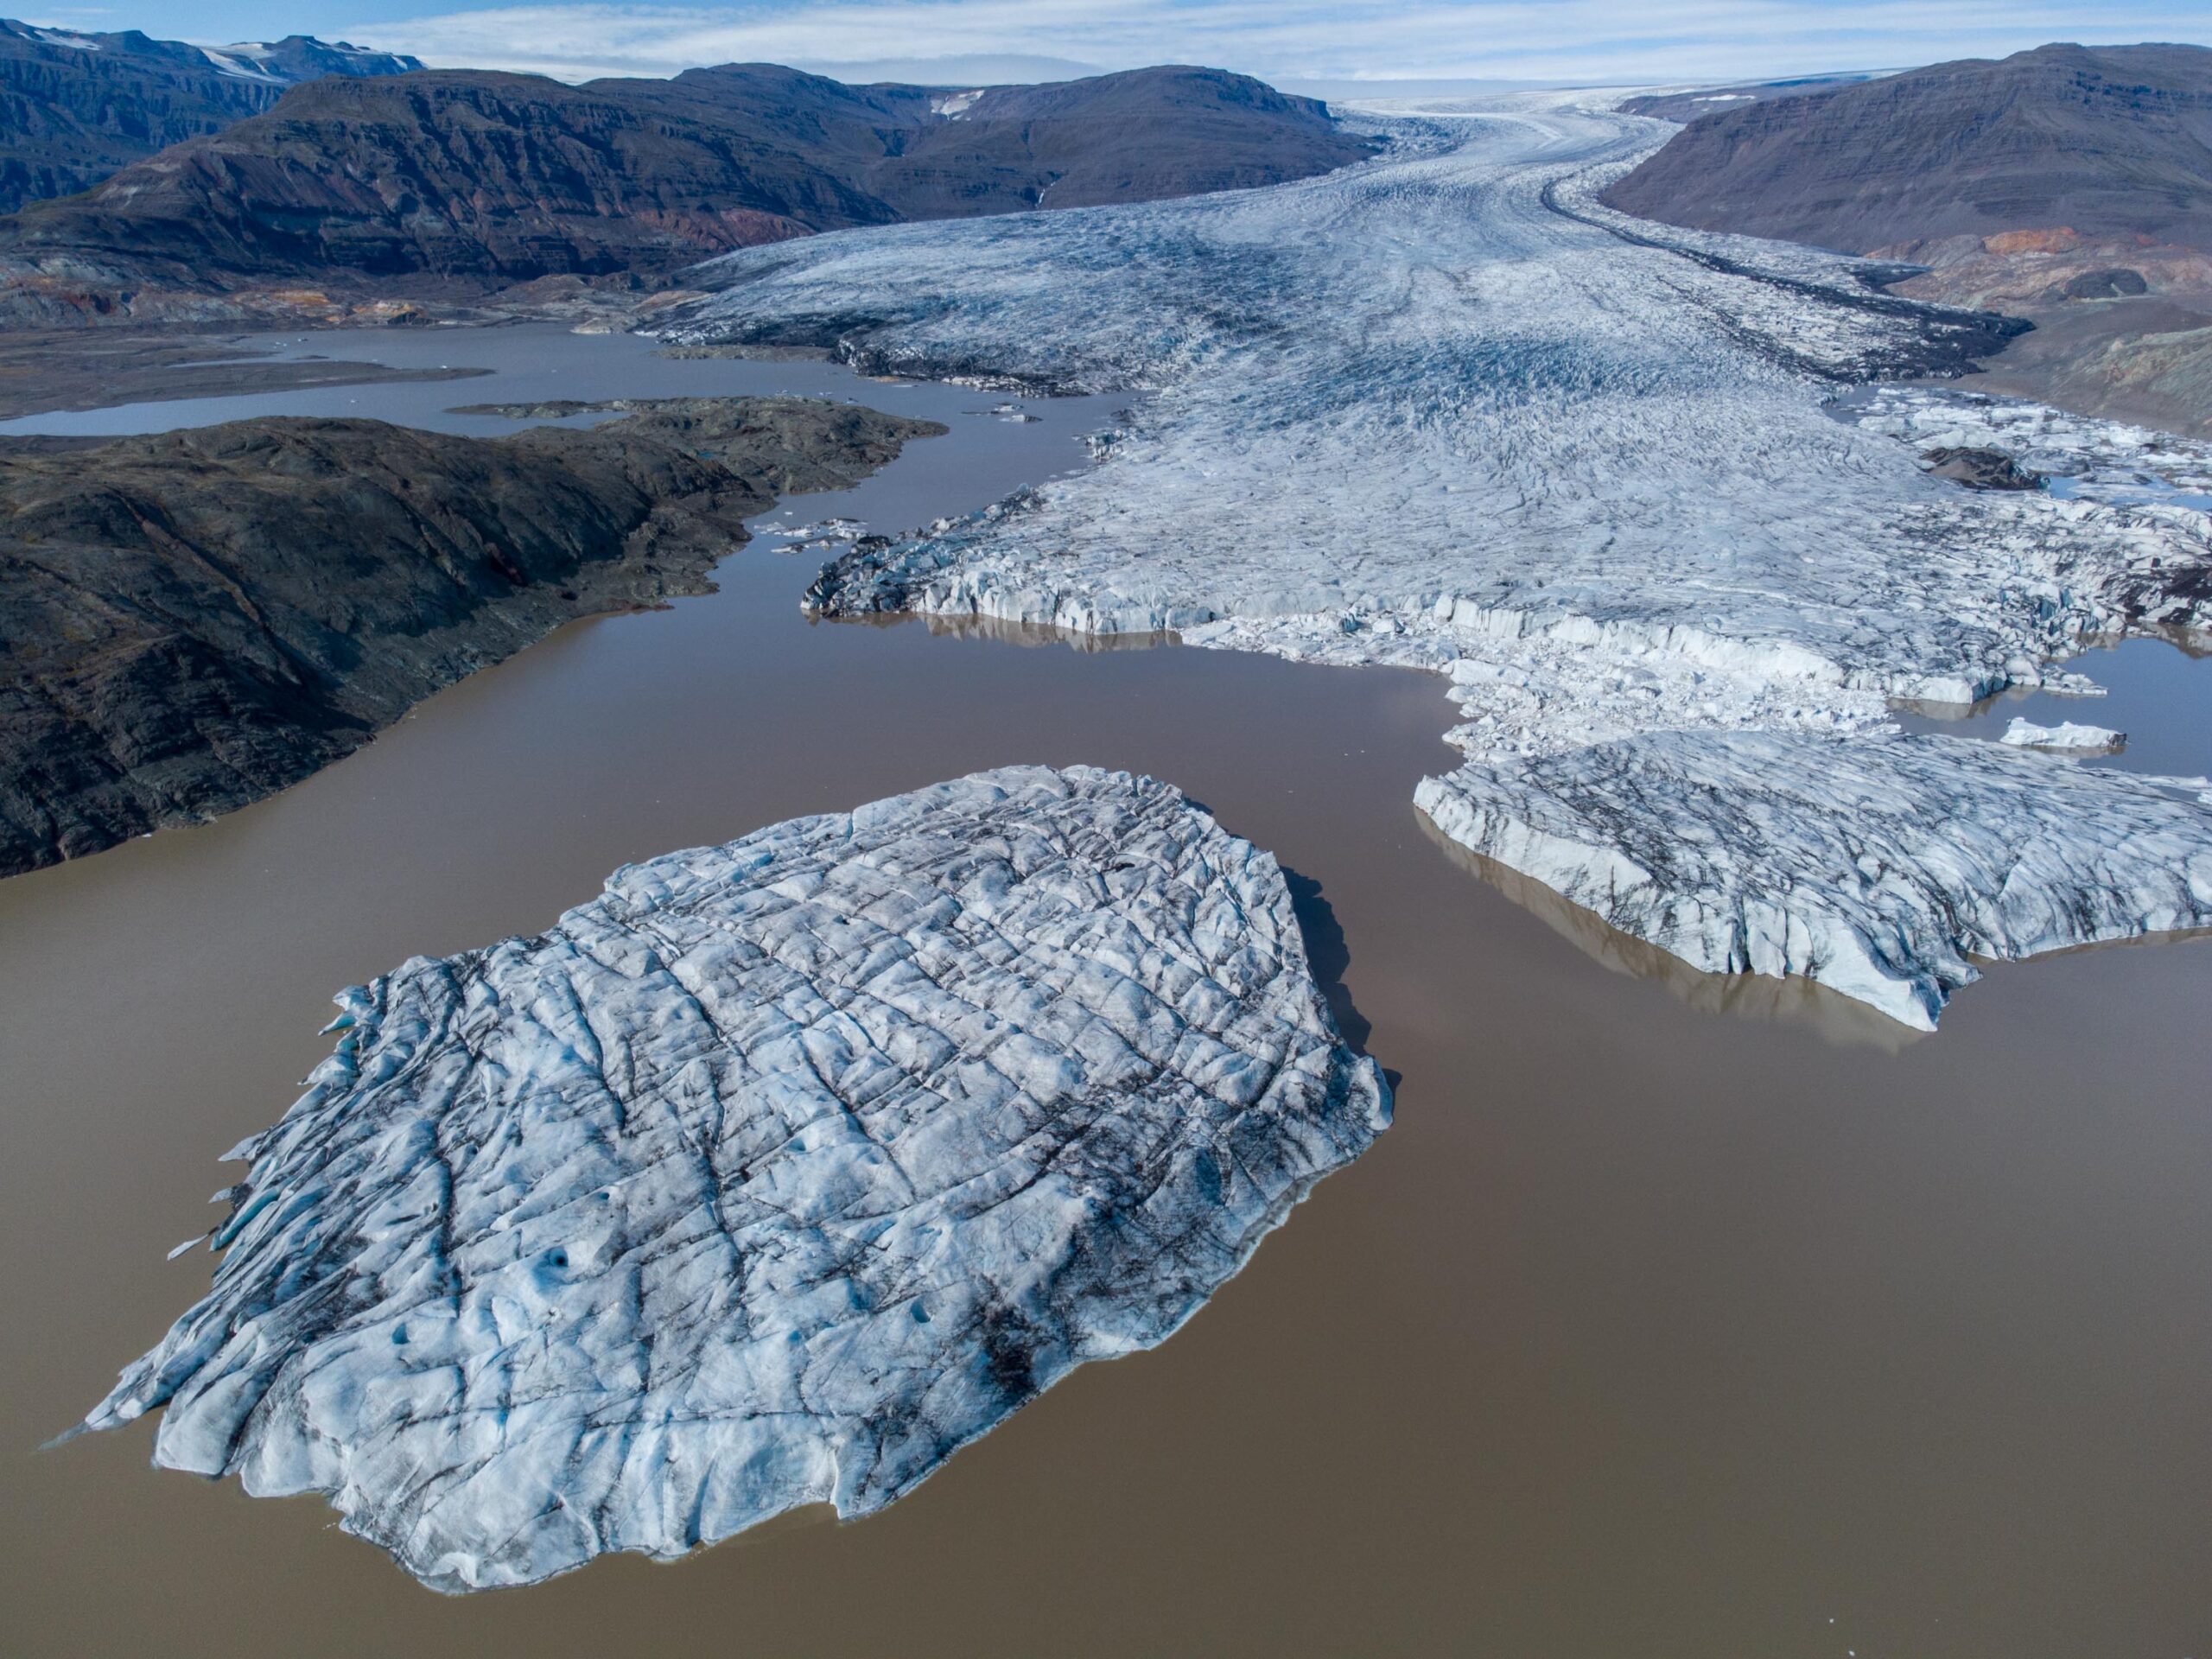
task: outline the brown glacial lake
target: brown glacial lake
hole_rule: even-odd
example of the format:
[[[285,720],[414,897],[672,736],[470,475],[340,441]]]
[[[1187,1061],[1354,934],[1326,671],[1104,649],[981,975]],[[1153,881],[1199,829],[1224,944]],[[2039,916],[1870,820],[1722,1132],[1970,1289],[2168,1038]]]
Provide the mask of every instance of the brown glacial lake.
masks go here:
[[[1923,1039],[1808,988],[1700,977],[1515,884],[1491,884],[1423,829],[1413,786],[1452,760],[1440,681],[1172,647],[1093,652],[896,626],[807,625],[796,603],[817,561],[757,541],[723,566],[719,594],[577,626],[435,698],[352,759],[255,808],[0,885],[0,1647],[15,1655],[987,1654],[2204,1655],[2212,1631],[2212,943],[2171,940],[1995,968]],[[220,1151],[277,1117],[323,1053],[330,993],[399,963],[543,928],[622,862],[1010,761],[1090,762],[1156,773],[1322,887],[1370,1050],[1401,1077],[1396,1125],[1363,1160],[1327,1181],[1190,1325],[1158,1351],[1084,1369],[867,1522],[800,1515],[669,1567],[616,1557],[542,1586],[450,1600],[421,1589],[312,1497],[274,1502],[149,1465],[150,1424],[42,1452],[207,1285],[210,1257],[163,1252],[211,1224]],[[664,361],[634,340],[516,331],[313,339],[327,355],[493,366],[499,377],[95,410],[44,429],[113,431],[286,408],[429,420],[448,403],[697,391],[830,391],[954,424],[856,491],[789,503],[784,523],[848,513],[895,529],[1076,465],[1115,400],[1029,404],[1034,423],[990,416],[997,394],[867,384],[822,365]],[[2162,769],[2212,770],[2212,670],[2149,641],[2082,662],[2115,696],[2056,711],[2131,730]]]

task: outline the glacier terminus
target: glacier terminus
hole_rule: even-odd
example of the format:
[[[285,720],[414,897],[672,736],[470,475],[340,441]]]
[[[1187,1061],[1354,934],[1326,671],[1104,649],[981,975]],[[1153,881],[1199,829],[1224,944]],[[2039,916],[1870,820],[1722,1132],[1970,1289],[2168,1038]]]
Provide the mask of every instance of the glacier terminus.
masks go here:
[[[889,543],[857,543],[826,569],[809,602],[825,615],[899,611],[1007,619],[1092,634],[1173,631],[1186,644],[1446,675],[1464,766],[1422,784],[1419,804],[1446,833],[1705,969],[1804,975],[1924,1028],[1983,957],[2212,924],[2212,812],[2200,779],[2148,779],[1956,737],[1904,738],[1887,715],[1892,698],[1964,705],[2013,685],[2093,692],[2060,664],[2093,637],[2212,626],[2212,518],[2190,493],[2212,470],[2202,445],[1913,385],[1855,397],[1866,383],[1956,372],[2001,321],[1889,297],[1861,260],[1632,220],[1594,196],[1671,130],[1582,94],[1524,95],[1360,118],[1391,147],[1376,161],[1298,183],[1157,204],[868,230],[736,252],[692,274],[709,293],[664,326],[679,341],[826,347],[860,367],[1026,390],[1143,392],[1092,468]],[[2077,476],[2079,488],[1983,491],[1930,474],[1928,452],[1974,443],[2031,448],[2036,471]],[[2100,489],[2120,461],[2164,491]],[[2050,779],[2064,810],[2029,810]]]

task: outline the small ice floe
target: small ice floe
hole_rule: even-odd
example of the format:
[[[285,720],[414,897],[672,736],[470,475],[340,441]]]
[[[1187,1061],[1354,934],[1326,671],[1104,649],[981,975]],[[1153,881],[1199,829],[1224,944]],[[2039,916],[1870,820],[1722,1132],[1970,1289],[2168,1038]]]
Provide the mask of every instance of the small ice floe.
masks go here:
[[[777,550],[785,554],[815,550],[850,545],[867,533],[867,524],[860,519],[838,517],[811,524],[784,527],[767,532],[784,543]]]
[[[2054,727],[2037,724],[2018,716],[2012,720],[1999,741],[2012,747],[2056,752],[2085,753],[2115,753],[2125,747],[2126,734],[2107,728],[2068,721]]]

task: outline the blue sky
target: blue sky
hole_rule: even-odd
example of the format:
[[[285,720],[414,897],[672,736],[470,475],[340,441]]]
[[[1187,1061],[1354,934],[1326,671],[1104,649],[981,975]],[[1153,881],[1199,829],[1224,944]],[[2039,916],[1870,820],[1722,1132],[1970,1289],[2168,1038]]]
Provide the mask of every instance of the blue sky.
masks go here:
[[[1116,68],[1156,61],[1204,61],[1276,79],[1471,78],[1631,82],[1780,75],[1829,68],[1898,67],[1966,55],[1997,55],[2056,38],[2091,42],[2212,40],[2212,12],[2202,0],[767,0],[760,4],[681,0],[641,4],[579,0],[470,4],[467,0],[90,0],[80,5],[16,0],[31,21],[217,41],[305,32],[416,54],[434,64],[522,68],[578,79],[598,73],[669,73],[691,64],[758,58],[816,67],[1013,54]]]

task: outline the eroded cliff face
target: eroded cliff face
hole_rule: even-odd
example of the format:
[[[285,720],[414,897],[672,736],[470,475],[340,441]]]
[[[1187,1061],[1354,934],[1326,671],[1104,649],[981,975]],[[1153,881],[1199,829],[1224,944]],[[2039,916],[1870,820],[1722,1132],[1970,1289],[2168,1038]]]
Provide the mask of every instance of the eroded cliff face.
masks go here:
[[[944,429],[850,406],[794,399],[733,399],[639,406],[627,418],[587,430],[542,429],[490,441],[416,431],[369,421],[270,418],[63,450],[34,442],[0,451],[0,874],[87,854],[157,827],[201,821],[274,791],[350,752],[425,696],[517,651],[570,619],[705,589],[714,562],[745,539],[743,517],[766,509],[779,490],[842,486],[896,455],[903,442]]]

